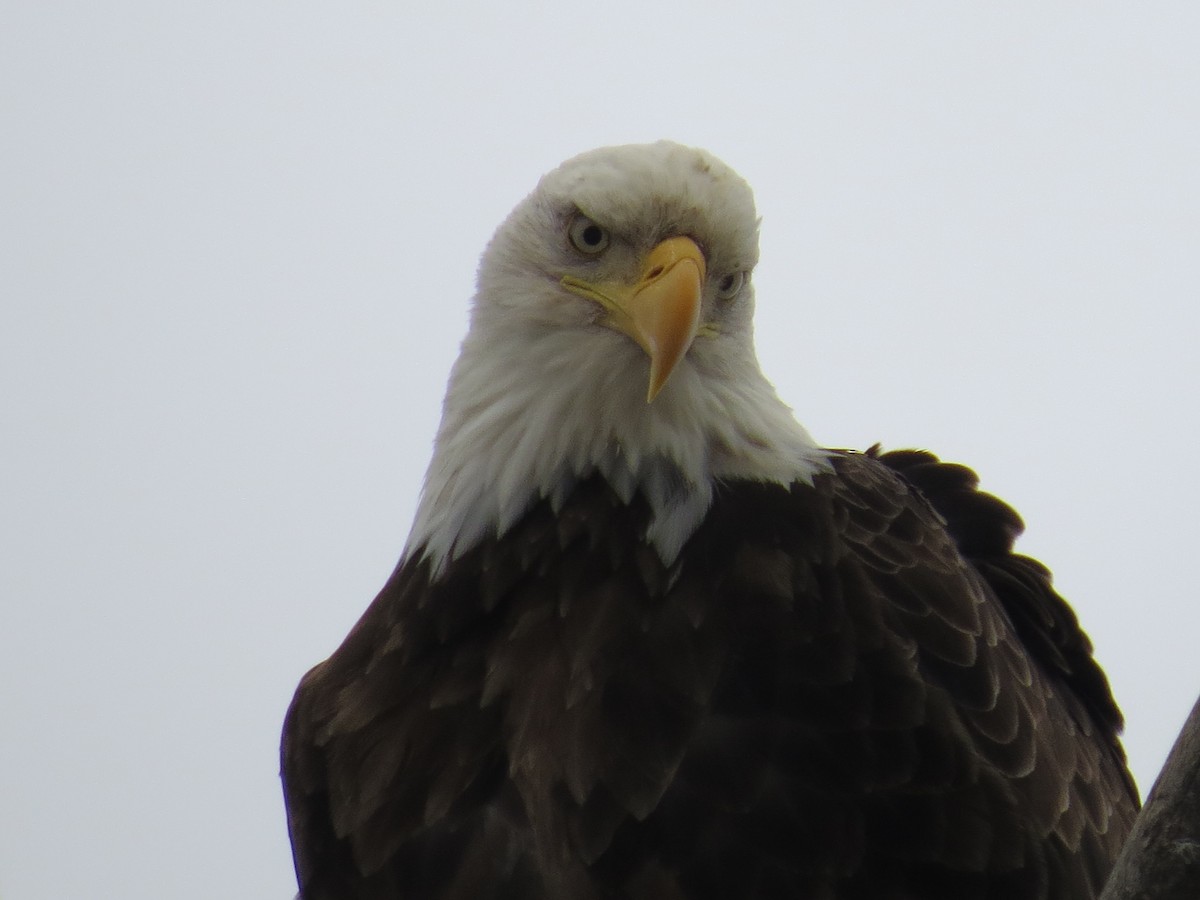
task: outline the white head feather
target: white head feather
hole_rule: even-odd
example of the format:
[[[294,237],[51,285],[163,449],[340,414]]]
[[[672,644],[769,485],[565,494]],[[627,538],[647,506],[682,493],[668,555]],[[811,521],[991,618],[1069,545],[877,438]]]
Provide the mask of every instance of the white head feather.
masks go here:
[[[736,173],[706,152],[667,142],[598,149],[571,159],[547,175],[500,227],[482,257],[470,327],[451,375],[433,455],[405,555],[423,551],[435,572],[488,536],[503,534],[540,497],[560,505],[578,479],[598,471],[627,502],[640,490],[654,514],[645,538],[669,565],[707,512],[716,480],[747,479],[779,483],[806,482],[827,466],[826,457],[779,399],[757,365],[752,336],[753,291],[748,278],[733,298],[721,299],[717,288],[724,276],[750,272],[758,260],[757,221],[751,189]],[[560,284],[566,274],[595,281],[636,278],[640,259],[661,240],[678,235],[691,236],[704,251],[708,273],[702,300],[703,329],[653,402],[646,402],[649,357],[632,339],[601,323],[603,309]],[[587,257],[571,246],[566,229],[580,212],[607,230],[612,239],[603,254]]]

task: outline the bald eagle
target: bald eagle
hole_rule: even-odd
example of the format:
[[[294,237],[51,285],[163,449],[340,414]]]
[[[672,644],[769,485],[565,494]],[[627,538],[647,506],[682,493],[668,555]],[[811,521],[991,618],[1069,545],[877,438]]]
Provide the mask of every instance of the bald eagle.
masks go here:
[[[305,900],[424,898],[555,900],[802,898],[806,900],[1027,900],[1096,897],[1139,805],[1118,739],[1122,718],[1076,619],[1040,563],[1011,551],[1022,524],[1014,510],[978,489],[974,473],[923,452],[838,452],[817,446],[760,371],[751,338],[758,223],[750,188],[708,153],[664,142],[589,151],[548,174],[501,226],[482,257],[469,331],[454,369],[412,533],[397,569],[336,652],[304,676],[287,715],[282,744],[283,783],[300,895]]]

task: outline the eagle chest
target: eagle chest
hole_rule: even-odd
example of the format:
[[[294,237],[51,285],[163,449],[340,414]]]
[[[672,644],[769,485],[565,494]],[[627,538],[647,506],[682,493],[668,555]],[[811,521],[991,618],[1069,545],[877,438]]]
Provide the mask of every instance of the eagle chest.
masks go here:
[[[912,676],[912,649],[883,627],[873,593],[858,591],[836,562],[831,536],[820,531],[817,499],[792,496],[786,489],[755,486],[777,502],[776,520],[739,521],[737,505],[723,496],[675,565],[667,568],[636,536],[645,512],[613,502],[560,510],[551,525],[537,509],[505,540],[526,549],[519,575],[506,571],[495,547],[481,551],[481,585],[496,598],[483,656],[482,706],[501,709],[499,730],[510,777],[520,793],[535,835],[564,859],[580,855],[589,861],[605,853],[622,822],[685,816],[690,804],[702,803],[705,815],[743,816],[759,807],[779,805],[783,794],[854,792],[853,779],[887,780],[901,775],[881,771],[891,757],[869,734],[870,719],[902,725],[917,717],[922,695]],[[811,802],[811,833],[832,801]]]

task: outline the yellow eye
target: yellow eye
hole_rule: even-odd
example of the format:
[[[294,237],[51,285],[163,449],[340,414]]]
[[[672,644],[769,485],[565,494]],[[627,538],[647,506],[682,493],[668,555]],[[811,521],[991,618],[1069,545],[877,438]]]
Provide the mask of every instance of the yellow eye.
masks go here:
[[[571,221],[568,231],[568,235],[571,243],[579,252],[591,256],[601,253],[609,246],[610,238],[607,230],[584,215],[579,214]]]
[[[720,278],[717,284],[717,289],[718,297],[723,300],[727,300],[731,299],[741,291],[747,280],[747,273],[743,271],[739,271],[727,274]]]

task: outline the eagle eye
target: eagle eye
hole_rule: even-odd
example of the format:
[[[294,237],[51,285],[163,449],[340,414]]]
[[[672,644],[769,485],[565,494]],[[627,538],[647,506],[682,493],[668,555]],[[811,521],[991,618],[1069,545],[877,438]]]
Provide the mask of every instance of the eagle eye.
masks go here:
[[[717,286],[718,297],[723,300],[727,300],[731,299],[739,293],[745,284],[747,277],[747,273],[743,271],[736,271],[725,275],[718,281]]]
[[[568,231],[569,238],[575,249],[586,255],[593,256],[602,252],[608,247],[610,240],[607,230],[586,216],[579,214],[571,221]]]

